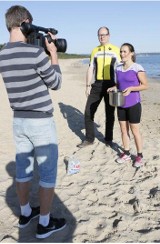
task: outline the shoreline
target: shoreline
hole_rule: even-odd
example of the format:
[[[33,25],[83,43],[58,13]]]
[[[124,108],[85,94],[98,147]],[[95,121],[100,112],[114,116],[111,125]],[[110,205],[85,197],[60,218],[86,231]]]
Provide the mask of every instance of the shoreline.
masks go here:
[[[160,77],[148,77],[148,81],[151,82],[156,82],[160,83]]]
[[[160,75],[156,76],[150,75],[152,76],[148,76],[148,75],[147,73],[148,79],[148,80],[151,79],[151,80],[155,80],[160,81]],[[85,58],[81,59],[83,64],[85,65],[86,63],[86,65],[89,64],[89,58]],[[140,62],[137,63],[141,64]],[[142,66],[143,66],[144,65],[142,65]]]

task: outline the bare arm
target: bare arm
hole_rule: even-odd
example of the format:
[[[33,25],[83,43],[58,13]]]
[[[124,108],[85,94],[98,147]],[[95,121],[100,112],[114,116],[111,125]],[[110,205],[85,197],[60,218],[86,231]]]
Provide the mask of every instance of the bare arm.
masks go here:
[[[89,66],[89,67],[86,74],[86,95],[87,97],[90,93],[92,78],[93,78],[94,68],[93,66]]]

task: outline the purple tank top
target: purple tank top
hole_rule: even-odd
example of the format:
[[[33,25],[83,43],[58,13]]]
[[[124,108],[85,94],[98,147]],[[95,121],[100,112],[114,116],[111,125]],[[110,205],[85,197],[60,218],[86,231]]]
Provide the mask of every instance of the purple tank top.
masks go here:
[[[116,72],[118,89],[122,91],[127,88],[131,86],[139,86],[140,82],[139,84],[138,76],[137,75],[139,71],[145,72],[144,68],[139,64],[135,63],[132,64],[127,70],[123,70],[123,64],[118,65],[116,69]],[[135,92],[131,92],[128,96],[125,96],[125,103],[122,107],[126,108],[129,107],[130,107],[140,102],[141,102],[140,93],[139,91],[133,91]]]

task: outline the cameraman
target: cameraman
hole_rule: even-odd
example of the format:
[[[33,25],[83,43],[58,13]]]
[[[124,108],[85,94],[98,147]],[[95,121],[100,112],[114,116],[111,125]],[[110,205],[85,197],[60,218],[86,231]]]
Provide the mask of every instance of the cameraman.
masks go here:
[[[0,52],[0,69],[7,91],[10,104],[13,111],[13,132],[16,148],[16,183],[17,193],[20,205],[21,213],[19,220],[19,227],[23,228],[27,226],[33,218],[39,216],[39,221],[36,236],[38,238],[45,238],[49,236],[53,233],[64,228],[66,224],[64,219],[54,219],[50,214],[57,174],[58,148],[55,124],[53,118],[53,110],[52,101],[50,97],[48,89],[57,90],[61,87],[62,78],[60,68],[58,64],[57,51],[56,47],[53,42],[49,44],[47,40],[45,40],[47,48],[50,54],[51,60],[51,64],[43,48],[26,43],[27,41],[20,28],[22,22],[32,23],[33,19],[31,14],[25,7],[16,5],[9,8],[5,15],[7,28],[10,34],[10,40]],[[39,189],[40,207],[31,207],[29,201],[29,190],[31,181],[33,176],[34,160],[38,163],[39,177]],[[48,32],[52,39],[55,39],[55,36]]]

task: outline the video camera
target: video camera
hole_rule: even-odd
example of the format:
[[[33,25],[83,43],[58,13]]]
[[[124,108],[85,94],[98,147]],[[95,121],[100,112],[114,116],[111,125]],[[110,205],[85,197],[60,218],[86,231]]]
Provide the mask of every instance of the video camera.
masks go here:
[[[50,54],[47,49],[45,42],[45,39],[46,37],[49,43],[53,42],[55,45],[57,49],[57,52],[66,52],[67,46],[67,41],[64,39],[59,39],[53,40],[49,34],[48,35],[44,35],[41,33],[38,32],[40,31],[46,33],[50,32],[54,35],[55,35],[59,32],[53,28],[46,28],[38,26],[33,25],[29,23],[23,22],[20,28],[22,32],[27,39],[27,43],[40,46],[44,48],[45,51],[49,56]]]

